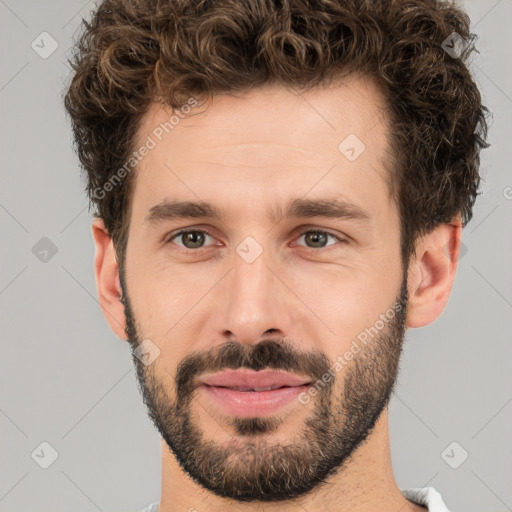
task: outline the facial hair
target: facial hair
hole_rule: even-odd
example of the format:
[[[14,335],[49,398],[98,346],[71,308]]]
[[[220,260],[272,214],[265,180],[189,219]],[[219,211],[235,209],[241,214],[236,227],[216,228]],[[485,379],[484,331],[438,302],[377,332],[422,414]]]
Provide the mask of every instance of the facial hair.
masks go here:
[[[322,378],[336,365],[321,351],[300,351],[285,339],[266,339],[250,345],[230,341],[222,345],[189,354],[179,362],[174,380],[165,378],[168,373],[156,374],[156,364],[145,365],[133,352],[145,338],[135,318],[127,292],[124,271],[119,269],[126,320],[126,333],[132,348],[132,357],[136,370],[139,389],[151,420],[184,472],[197,483],[217,496],[242,502],[269,502],[290,501],[326,484],[331,476],[344,470],[355,452],[369,436],[394,391],[405,334],[408,299],[406,270],[403,276],[401,289],[390,311],[395,313],[373,337],[356,353],[351,361],[327,383]],[[313,383],[322,381],[323,387],[311,400],[312,411],[294,438],[284,444],[263,440],[261,436],[277,430],[285,417],[277,415],[266,417],[230,418],[230,424],[235,433],[233,444],[223,445],[205,437],[198,418],[192,412],[196,388],[193,382],[203,374],[228,369],[246,368],[254,370],[273,369],[309,376]],[[166,339],[166,346],[174,345]]]

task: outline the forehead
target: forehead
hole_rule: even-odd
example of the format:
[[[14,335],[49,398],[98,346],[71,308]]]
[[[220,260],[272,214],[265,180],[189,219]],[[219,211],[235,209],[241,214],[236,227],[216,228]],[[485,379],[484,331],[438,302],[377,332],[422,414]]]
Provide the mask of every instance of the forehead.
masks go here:
[[[214,95],[213,100],[200,108],[184,109],[179,117],[170,108],[154,103],[143,118],[138,134],[137,145],[142,145],[151,138],[155,145],[141,160],[136,168],[133,204],[138,216],[166,198],[215,201],[239,203],[250,195],[262,202],[273,194],[282,201],[309,193],[332,191],[363,196],[370,185],[385,191],[389,159],[387,145],[386,106],[382,94],[372,81],[351,76],[340,83],[303,92],[275,85],[266,85],[241,94]]]
[[[216,94],[200,108],[191,108],[191,115],[182,108],[183,115],[173,117],[173,109],[158,103],[152,103],[142,120],[138,133],[138,143],[143,143],[146,136],[150,135],[160,126],[167,124],[167,131],[164,126],[163,139],[178,138],[184,140],[189,135],[193,137],[200,135],[204,137],[197,149],[202,150],[212,145],[216,147],[228,144],[252,143],[256,140],[281,143],[288,142],[300,149],[316,149],[319,139],[311,135],[327,136],[328,140],[337,140],[345,133],[354,133],[364,140],[376,128],[384,128],[387,106],[381,90],[372,79],[360,76],[351,75],[328,86],[320,86],[304,92],[294,88],[271,84],[266,84],[243,93]],[[190,94],[189,103],[199,99]],[[283,131],[285,125],[288,129]]]

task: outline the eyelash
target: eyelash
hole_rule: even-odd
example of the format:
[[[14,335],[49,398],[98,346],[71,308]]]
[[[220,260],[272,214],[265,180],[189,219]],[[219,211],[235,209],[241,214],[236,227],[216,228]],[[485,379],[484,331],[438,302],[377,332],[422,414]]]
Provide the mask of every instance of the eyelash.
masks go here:
[[[209,231],[204,229],[186,229],[178,232],[166,238],[165,245],[171,244],[173,240],[182,235],[188,233],[198,233],[205,234],[213,238]],[[299,238],[303,236],[308,233],[324,234],[335,239],[342,244],[348,243],[348,240],[339,237],[327,231],[319,229],[308,229],[300,233]],[[178,250],[186,254],[197,253],[199,250],[207,248],[205,247],[200,247],[196,249],[189,249],[178,245],[176,246],[180,248]],[[301,247],[307,251],[315,252],[319,252],[321,250],[329,250],[333,245],[329,246],[317,248],[302,246]]]

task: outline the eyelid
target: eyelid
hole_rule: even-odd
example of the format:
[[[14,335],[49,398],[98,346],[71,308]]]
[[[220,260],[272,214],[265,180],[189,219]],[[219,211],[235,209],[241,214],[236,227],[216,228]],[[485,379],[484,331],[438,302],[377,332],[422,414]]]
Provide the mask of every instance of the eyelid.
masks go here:
[[[203,233],[208,236],[215,239],[214,235],[212,235],[210,231],[206,228],[199,226],[197,227],[193,226],[191,227],[182,228],[176,231],[170,233],[164,237],[164,245],[170,244],[172,240],[181,235],[185,233],[192,232],[198,232]],[[188,249],[185,247],[179,246],[184,252],[197,252],[201,249],[204,249],[212,246],[201,247],[197,249]]]
[[[308,233],[319,233],[324,234],[335,239],[340,243],[344,243],[348,242],[347,237],[337,235],[325,229],[316,227],[311,227],[307,228],[303,228],[299,230],[298,235],[298,239]],[[317,251],[322,250],[327,250],[331,247],[337,244],[332,244],[325,247],[318,248],[303,246],[305,249],[309,249]]]
[[[345,235],[341,236],[333,233],[328,229],[317,226],[312,226],[304,225],[295,229],[293,233],[294,238],[299,238],[310,232],[319,232],[335,238],[340,244],[349,243],[349,237]],[[173,239],[185,233],[192,232],[196,232],[203,233],[212,238],[215,239],[208,228],[201,226],[193,226],[189,227],[181,228],[179,230],[171,232],[164,237],[164,245],[171,243]],[[316,248],[303,245],[298,245],[295,240],[294,244],[306,250],[315,252],[326,251],[335,247],[339,244],[332,244],[325,247]],[[219,244],[213,244],[195,249],[190,249],[176,244],[183,253],[196,253],[203,249],[214,246]]]

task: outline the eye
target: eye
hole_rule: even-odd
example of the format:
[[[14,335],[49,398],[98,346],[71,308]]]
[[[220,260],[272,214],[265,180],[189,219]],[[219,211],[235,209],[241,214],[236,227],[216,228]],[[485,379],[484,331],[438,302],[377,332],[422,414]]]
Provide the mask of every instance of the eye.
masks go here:
[[[175,244],[182,247],[186,250],[190,250],[192,251],[196,249],[202,248],[206,238],[208,237],[214,239],[207,231],[203,230],[182,230],[168,238],[167,243],[171,243],[175,239],[181,241],[183,245],[177,243]]]
[[[311,246],[306,246],[307,248],[312,249],[320,249],[336,244],[327,244],[328,239],[330,238],[336,241],[343,243],[346,241],[328,232],[320,230],[309,230],[304,232],[303,232],[299,238],[299,241],[303,236],[306,243],[314,244]]]
[[[205,247],[206,238],[216,239],[205,230],[195,229],[193,230],[182,230],[174,234],[167,238],[166,244],[173,243],[179,247],[185,252],[197,252],[197,250]],[[312,250],[325,248],[337,244],[335,242],[346,243],[346,240],[323,230],[310,230],[302,232],[298,240],[304,237],[305,243],[311,245],[305,245],[306,248]],[[328,244],[329,238],[335,243]],[[213,243],[212,245],[222,245],[219,243]]]

